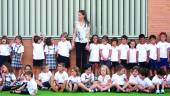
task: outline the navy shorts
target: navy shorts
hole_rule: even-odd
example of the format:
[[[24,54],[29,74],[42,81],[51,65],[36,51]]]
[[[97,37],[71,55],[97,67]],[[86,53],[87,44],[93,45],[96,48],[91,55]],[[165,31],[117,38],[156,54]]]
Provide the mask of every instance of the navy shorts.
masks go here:
[[[44,82],[42,83],[43,87],[47,87],[50,88],[51,86],[49,82]]]
[[[37,60],[33,59],[33,66],[37,67],[41,67],[43,64],[44,59],[43,61],[43,59]]]
[[[103,61],[105,60],[101,60],[100,63],[101,65],[105,65],[109,68],[113,67],[112,66],[112,62],[109,60]]]
[[[127,66],[128,71],[129,70],[138,65],[136,64],[138,63],[128,63]]]
[[[112,67],[116,67],[120,65],[119,62],[112,62]]]
[[[64,63],[64,66],[67,68],[69,68],[70,64],[70,60],[69,57],[62,56],[58,54],[58,58],[57,59],[58,63]]]
[[[168,62],[168,58],[160,58],[159,67],[163,67],[164,66],[168,67],[169,66]]]
[[[158,70],[159,68],[157,60],[155,60],[151,59],[150,61],[149,59],[149,69],[154,70]]]
[[[139,67],[142,68],[149,68],[148,63],[146,62],[139,62]]]
[[[128,69],[128,67],[127,60],[125,59],[121,59],[121,65],[127,69]]]

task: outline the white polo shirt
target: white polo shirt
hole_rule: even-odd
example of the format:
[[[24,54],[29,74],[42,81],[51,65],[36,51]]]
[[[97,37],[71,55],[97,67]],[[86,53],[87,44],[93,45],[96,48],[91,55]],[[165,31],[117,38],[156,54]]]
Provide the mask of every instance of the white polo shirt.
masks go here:
[[[129,49],[129,46],[126,44],[121,44],[119,45],[120,55],[120,59],[128,60],[127,59],[127,53]]]
[[[137,44],[136,48],[138,52],[138,62],[146,62],[147,60],[147,48],[148,50],[147,45],[146,43],[144,44]]]
[[[56,72],[54,77],[58,84],[59,83],[63,83],[68,79],[68,75],[64,70],[61,74],[58,70],[58,72]]]

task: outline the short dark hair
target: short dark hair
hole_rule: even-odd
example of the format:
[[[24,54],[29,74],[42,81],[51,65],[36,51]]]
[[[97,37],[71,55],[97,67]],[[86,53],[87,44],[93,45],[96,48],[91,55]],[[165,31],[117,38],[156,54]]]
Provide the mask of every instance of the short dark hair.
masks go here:
[[[147,77],[149,72],[150,71],[146,68],[141,68],[139,71],[139,72],[142,76]]]
[[[107,41],[109,40],[108,36],[106,35],[105,35],[101,38]]]
[[[65,64],[62,62],[61,62],[56,65],[60,65],[64,67]]]
[[[144,38],[145,38],[145,35],[144,34],[140,34],[139,37],[139,39]]]
[[[116,67],[119,72],[120,70],[126,68],[124,66],[120,65]]]
[[[6,36],[2,36],[1,40],[4,39],[6,40],[6,44],[9,44],[8,37]],[[2,42],[1,41],[1,43],[2,43]]]
[[[111,39],[111,42],[115,41],[118,45],[118,39],[114,37],[114,38]]]
[[[128,42],[129,48],[131,43],[131,42],[135,42],[135,49],[136,47],[136,43],[135,39],[131,39],[129,43]]]
[[[33,72],[31,71],[26,71],[24,75],[28,75],[32,77],[33,77]]]
[[[46,38],[45,42],[47,46],[48,46],[52,45],[51,39],[53,38],[49,37],[47,38]]]
[[[159,69],[158,71],[157,69],[157,75],[162,75],[160,76],[166,75],[166,73],[163,69]]]
[[[159,36],[164,35],[167,37],[167,33],[165,32],[160,32]]]
[[[39,42],[37,41],[41,39],[41,37],[37,35],[36,35],[34,37],[34,42],[37,43]]]
[[[156,41],[156,36],[154,35],[150,35],[149,37],[149,41],[151,39],[155,39]]]
[[[127,41],[128,37],[126,35],[122,35],[121,38],[122,39],[126,39]]]
[[[26,65],[25,65],[24,69],[25,71],[26,67],[29,67],[32,71],[32,66],[28,64]]]

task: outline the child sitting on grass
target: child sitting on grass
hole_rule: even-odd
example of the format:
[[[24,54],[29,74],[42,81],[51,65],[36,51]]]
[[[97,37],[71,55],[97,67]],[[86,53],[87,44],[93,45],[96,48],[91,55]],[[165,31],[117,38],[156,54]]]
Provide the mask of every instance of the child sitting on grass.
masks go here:
[[[155,87],[156,91],[157,94],[161,93],[165,93],[164,89],[165,83],[164,79],[163,78],[166,74],[167,73],[163,70],[161,69],[157,71],[157,75],[155,75],[152,80],[152,81],[156,88]]]
[[[64,71],[64,63],[59,63],[57,67],[57,71],[53,77],[52,75],[51,81],[50,85],[51,83],[51,89],[56,92],[59,91],[59,92],[63,92],[65,88],[67,79],[68,79],[68,75],[67,72]]]
[[[24,74],[27,81],[27,84],[23,86],[18,89],[13,91],[13,93],[24,94],[30,94],[32,96],[36,96],[37,92],[37,84],[35,80],[33,79],[33,75],[32,71],[28,71]]]
[[[49,72],[49,69],[48,64],[46,64],[42,66],[42,70],[40,74],[39,75],[38,80],[36,81],[38,85],[41,89],[48,89],[52,86],[50,86],[50,81],[52,74],[50,70]]]
[[[140,75],[139,73],[138,86],[137,84],[139,91],[148,93],[153,92],[155,88],[152,82],[148,77],[149,70],[145,68],[141,68],[139,71]]]

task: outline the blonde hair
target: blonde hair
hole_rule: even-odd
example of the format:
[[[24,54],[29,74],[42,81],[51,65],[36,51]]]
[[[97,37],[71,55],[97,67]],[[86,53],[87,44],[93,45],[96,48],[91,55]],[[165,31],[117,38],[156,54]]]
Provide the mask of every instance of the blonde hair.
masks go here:
[[[108,67],[109,66],[103,65],[102,65],[100,69],[100,73],[101,75],[101,71],[102,69],[106,70],[106,74],[109,75],[110,75],[110,71]]]
[[[74,67],[70,69],[72,70],[70,71],[75,71],[77,76],[81,75],[80,74],[79,69],[78,67]]]

